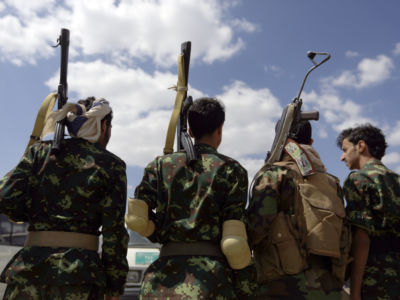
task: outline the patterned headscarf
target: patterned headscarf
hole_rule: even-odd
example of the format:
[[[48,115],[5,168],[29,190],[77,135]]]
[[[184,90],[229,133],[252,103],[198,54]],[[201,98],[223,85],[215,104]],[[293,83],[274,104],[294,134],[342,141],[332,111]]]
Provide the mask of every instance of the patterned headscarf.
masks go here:
[[[97,142],[101,132],[101,120],[112,111],[108,101],[102,98],[94,101],[92,106],[87,112],[84,105],[68,102],[59,110],[53,112],[48,116],[42,134],[41,138],[55,131],[55,123],[66,118],[65,123],[71,136],[85,139],[91,142]]]

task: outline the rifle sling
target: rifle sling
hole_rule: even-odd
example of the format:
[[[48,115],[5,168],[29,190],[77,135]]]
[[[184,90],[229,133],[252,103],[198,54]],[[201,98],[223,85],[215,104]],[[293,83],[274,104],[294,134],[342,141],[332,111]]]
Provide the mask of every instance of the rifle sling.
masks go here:
[[[33,144],[38,141],[39,141],[42,133],[45,122],[48,116],[52,110],[54,106],[57,99],[58,94],[56,93],[50,93],[44,100],[37,114],[37,115],[33,129],[33,130],[28,143],[25,151]]]
[[[77,248],[82,248],[87,250],[96,251],[98,250],[99,243],[97,235],[88,234],[75,232],[53,231],[30,231],[25,242],[26,247],[34,246],[45,247],[54,247]]]
[[[171,117],[170,122],[168,128],[166,139],[164,150],[164,154],[169,154],[173,153],[173,147],[178,119],[181,111],[182,104],[186,96],[187,92],[187,86],[185,77],[184,60],[183,55],[178,55],[178,72],[177,93],[175,100],[174,108]]]

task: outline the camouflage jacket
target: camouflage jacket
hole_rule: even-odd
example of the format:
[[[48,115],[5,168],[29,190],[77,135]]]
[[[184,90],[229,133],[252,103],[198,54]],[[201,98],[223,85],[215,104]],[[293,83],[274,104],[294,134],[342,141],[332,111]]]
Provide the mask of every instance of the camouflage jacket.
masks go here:
[[[102,288],[109,296],[122,294],[128,268],[126,257],[128,237],[124,224],[124,217],[126,202],[126,178],[125,163],[115,155],[105,150],[98,144],[91,143],[81,139],[72,138],[62,141],[62,151],[56,158],[50,154],[51,142],[36,143],[25,154],[17,166],[0,181],[0,211],[14,221],[21,221],[29,223],[28,231],[64,231],[85,233],[95,235],[103,234],[101,259],[97,252],[76,248],[25,247],[17,253],[4,270],[1,278],[3,282],[20,284],[28,282],[50,285],[94,284]]]
[[[236,161],[219,153],[213,147],[203,144],[194,145],[201,158],[191,167],[187,166],[186,154],[182,152],[164,156],[158,157],[146,167],[142,181],[135,191],[135,198],[146,201],[150,209],[157,211],[154,218],[156,226],[155,234],[150,237],[152,241],[161,243],[172,242],[183,242],[210,241],[219,244],[222,234],[222,225],[225,220],[235,219],[245,221],[245,207],[247,199],[248,178],[246,170]]]
[[[347,202],[346,210],[352,225],[359,227],[367,231],[371,240],[367,264],[364,270],[362,286],[361,291],[363,299],[400,299],[400,253],[399,248],[395,249],[394,243],[396,239],[398,245],[400,237],[400,176],[387,168],[378,159],[372,159],[365,164],[361,170],[350,173],[344,185],[344,192]]]
[[[367,162],[361,170],[350,173],[344,184],[343,190],[347,201],[347,213],[351,223],[364,229],[373,237],[383,236],[388,235],[395,236],[400,238],[400,176],[387,168],[378,160],[374,159]]]

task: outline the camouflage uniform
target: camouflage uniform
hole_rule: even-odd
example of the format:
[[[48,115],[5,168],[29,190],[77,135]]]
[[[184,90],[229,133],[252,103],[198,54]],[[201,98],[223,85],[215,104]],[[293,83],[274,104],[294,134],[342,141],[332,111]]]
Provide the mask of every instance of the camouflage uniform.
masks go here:
[[[250,246],[254,248],[263,241],[268,238],[270,226],[275,217],[279,212],[281,203],[293,203],[297,191],[296,180],[296,175],[294,171],[286,167],[273,165],[265,171],[255,180],[248,209],[248,229]],[[286,299],[290,300],[315,299],[341,299],[341,294],[340,290],[331,292],[327,294],[323,290],[310,288],[306,282],[306,276],[304,272],[294,275],[289,275],[267,283],[261,284],[257,292],[257,299]],[[313,259],[319,264],[329,267],[329,258],[325,258],[321,256],[314,256]],[[323,169],[323,164],[316,156],[313,163],[319,163]],[[294,215],[293,204],[287,214]],[[337,188],[339,197],[342,197],[340,186],[338,184]],[[285,159],[289,160],[288,155],[285,153]],[[304,148],[308,145],[300,145]]]
[[[104,294],[117,296],[123,293],[128,267],[126,258],[128,235],[124,225],[124,217],[126,202],[126,180],[125,163],[116,156],[102,148],[100,144],[88,142],[82,139],[73,138],[62,141],[62,150],[56,159],[50,154],[51,142],[37,143],[29,149],[15,169],[8,173],[0,182],[0,211],[14,221],[29,222],[28,231],[64,231],[100,235],[99,228],[103,237],[101,259],[97,252],[78,248],[44,247],[32,246],[21,249],[8,264],[1,275],[1,280],[8,284],[6,294],[12,299],[19,295],[25,299],[39,299],[39,294],[48,293],[48,299],[57,299],[55,293],[69,295],[88,294],[90,299],[103,299]]]
[[[372,159],[365,164],[362,169],[351,173],[346,180],[343,188],[347,204],[346,210],[352,225],[357,226],[363,229],[368,233],[371,240],[371,244],[367,264],[364,272],[364,276],[362,288],[362,295],[363,299],[400,299],[400,180],[400,176],[388,169],[378,159]]]
[[[135,191],[135,198],[145,201],[151,210],[155,210],[155,214],[152,218],[156,226],[155,233],[149,237],[151,241],[163,244],[170,242],[194,242],[207,241],[219,247],[222,234],[222,225],[224,221],[232,219],[244,221],[248,182],[246,170],[236,161],[217,152],[213,147],[203,144],[196,144],[195,148],[200,157],[191,167],[187,166],[186,154],[181,152],[165,156],[158,157],[146,167],[142,181]],[[147,270],[141,290],[141,298],[166,299],[234,299],[232,271],[224,257],[195,255],[167,256],[161,257],[151,264]]]

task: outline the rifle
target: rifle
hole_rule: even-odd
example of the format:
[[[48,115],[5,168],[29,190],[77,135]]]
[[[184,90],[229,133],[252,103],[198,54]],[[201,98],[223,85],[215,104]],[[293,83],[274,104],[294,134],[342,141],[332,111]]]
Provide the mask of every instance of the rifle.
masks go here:
[[[314,52],[308,51],[307,54],[308,58],[313,62],[314,66],[308,70],[305,76],[303,81],[299,92],[296,98],[288,105],[284,109],[275,129],[276,134],[270,151],[268,151],[265,161],[265,165],[270,166],[275,162],[280,161],[283,149],[286,143],[288,137],[294,126],[299,122],[305,120],[319,120],[319,111],[311,111],[303,112],[301,111],[302,101],[300,97],[305,84],[307,78],[310,73],[319,66],[325,62],[330,59],[331,55],[325,52]],[[320,55],[326,56],[322,61],[318,62],[314,61],[315,56]]]
[[[177,151],[181,151],[183,150],[187,153],[188,161],[190,162],[197,159],[197,155],[193,146],[193,143],[187,131],[187,112],[193,102],[192,97],[187,95],[187,90],[190,60],[191,46],[191,42],[188,41],[181,44],[181,53],[178,59],[178,79],[177,94],[175,102],[174,110],[172,114],[167,134],[166,142],[164,150],[164,154],[168,154],[173,152],[172,146],[174,137],[173,134],[174,127],[176,127],[177,143]],[[179,116],[176,114],[179,113]]]
[[[187,96],[187,91],[186,96],[184,101],[183,101],[178,123],[177,126],[177,151],[181,151],[184,150],[187,154],[189,162],[193,161],[197,159],[197,155],[193,145],[192,139],[190,137],[187,130],[187,113],[190,107],[193,103],[193,100],[191,96]],[[185,83],[187,87],[188,83],[189,70],[191,47],[191,42],[186,42],[181,45],[181,52],[184,58]]]
[[[58,109],[60,109],[64,106],[68,99],[68,90],[67,77],[68,61],[69,47],[70,37],[70,33],[68,29],[62,28],[61,33],[57,41],[57,45],[52,47],[61,47],[60,72],[60,79],[58,87]],[[52,153],[55,154],[59,152],[61,147],[61,141],[63,140],[65,128],[64,119],[56,123],[55,129],[52,149]]]

